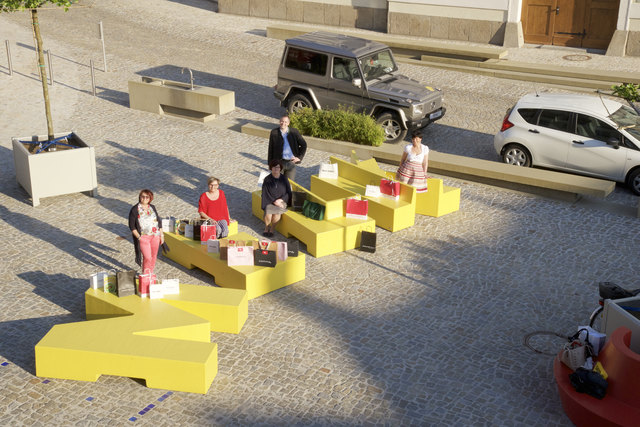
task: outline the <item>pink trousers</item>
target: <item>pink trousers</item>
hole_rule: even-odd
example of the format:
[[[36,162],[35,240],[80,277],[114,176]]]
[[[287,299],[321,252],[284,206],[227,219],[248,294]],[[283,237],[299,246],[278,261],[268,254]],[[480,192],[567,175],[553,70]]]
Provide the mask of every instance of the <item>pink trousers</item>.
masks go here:
[[[158,251],[160,244],[160,236],[154,235],[142,235],[139,240],[140,249],[142,253],[143,258],[142,265],[142,273],[154,272]]]

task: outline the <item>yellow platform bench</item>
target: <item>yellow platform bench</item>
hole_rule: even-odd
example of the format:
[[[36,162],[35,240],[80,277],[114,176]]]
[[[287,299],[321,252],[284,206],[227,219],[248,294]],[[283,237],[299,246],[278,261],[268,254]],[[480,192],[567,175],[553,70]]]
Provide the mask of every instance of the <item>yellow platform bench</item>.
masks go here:
[[[307,200],[322,204],[325,208],[324,220],[317,221],[306,217],[300,212],[296,212],[290,209],[283,215],[276,228],[281,234],[287,237],[294,236],[307,246],[307,252],[316,258],[353,249],[360,246],[360,231],[375,231],[375,222],[373,219],[361,220],[344,217],[344,198],[337,198],[328,200],[317,195],[294,182],[290,181],[291,186],[293,191],[306,192]],[[252,211],[255,216],[262,219],[264,215],[261,205],[261,189],[252,193]]]
[[[239,333],[248,315],[248,301],[246,292],[241,290],[181,284],[180,294],[158,299],[141,298],[135,295],[120,298],[112,294],[104,293],[102,289],[88,289],[85,294],[87,321],[56,325],[35,345],[36,376],[96,382],[102,374],[145,379],[147,387],[206,394],[217,373],[217,344],[210,342],[210,331]]]
[[[416,202],[415,213],[428,216],[437,217],[459,210],[461,190],[457,187],[445,186],[441,179],[433,178],[427,178],[427,192],[416,193]],[[360,160],[354,151],[351,152],[351,162],[357,166],[381,177],[385,177],[389,179],[395,179],[395,174],[381,169],[374,158],[364,160]]]
[[[366,185],[380,185],[380,179],[386,177],[367,169],[332,156],[329,161],[338,164],[338,180],[322,179],[313,175],[311,179],[311,191],[323,197],[328,193],[335,193],[346,199],[360,193],[363,199],[368,200],[368,215],[374,219],[377,226],[393,232],[413,226],[415,222],[416,196],[416,189],[409,185],[400,183],[400,189],[399,200],[395,200],[384,197],[365,197]]]
[[[174,233],[165,233],[165,240],[171,249],[165,256],[189,269],[196,267],[214,276],[215,284],[222,287],[246,290],[248,299],[252,299],[296,282],[304,280],[305,276],[305,255],[301,253],[296,257],[288,257],[286,261],[278,262],[275,267],[245,266],[228,266],[226,260],[221,260],[219,253],[207,253],[207,245],[203,245],[200,241],[196,241]],[[242,232],[227,236],[229,240],[255,241],[259,239],[246,233]]]

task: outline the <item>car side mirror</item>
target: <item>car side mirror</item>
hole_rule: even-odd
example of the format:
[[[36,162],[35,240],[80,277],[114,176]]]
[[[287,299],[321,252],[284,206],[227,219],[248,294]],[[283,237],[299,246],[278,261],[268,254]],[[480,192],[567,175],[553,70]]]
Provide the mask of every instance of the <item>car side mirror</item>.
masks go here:
[[[352,80],[352,84],[357,87],[360,88],[362,84],[362,82],[361,78],[355,78]]]
[[[611,146],[615,149],[619,149],[620,148],[620,144],[618,139],[614,137],[609,137],[611,138],[607,138],[606,143]]]

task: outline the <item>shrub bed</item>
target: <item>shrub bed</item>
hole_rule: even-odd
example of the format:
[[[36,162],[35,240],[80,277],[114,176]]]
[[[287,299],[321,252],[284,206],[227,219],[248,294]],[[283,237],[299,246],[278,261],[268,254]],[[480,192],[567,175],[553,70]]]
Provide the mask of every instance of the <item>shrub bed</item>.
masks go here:
[[[298,129],[304,135],[325,139],[332,139],[350,142],[362,145],[379,146],[385,141],[385,135],[383,130],[375,121],[372,117],[363,114],[355,113],[351,110],[347,109],[327,110],[314,110],[307,108],[290,115],[291,126]]]

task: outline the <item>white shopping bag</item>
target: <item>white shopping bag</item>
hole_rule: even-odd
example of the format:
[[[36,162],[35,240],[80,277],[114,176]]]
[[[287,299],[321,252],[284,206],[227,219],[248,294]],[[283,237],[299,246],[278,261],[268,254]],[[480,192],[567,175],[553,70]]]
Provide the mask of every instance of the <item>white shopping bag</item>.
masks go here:
[[[149,285],[149,298],[152,299],[160,299],[164,297],[164,293],[163,284],[161,283],[154,283]]]
[[[258,187],[262,187],[264,179],[271,173],[268,171],[260,171],[260,173],[258,181]]]
[[[173,217],[164,217],[166,218],[162,218],[161,227],[164,233],[165,232],[174,232],[175,230],[175,225],[176,219]]]
[[[107,277],[107,273],[108,272],[104,271],[103,272],[99,272],[91,274],[90,277],[90,285],[91,289],[93,289],[104,288],[105,280],[106,275]]]
[[[366,185],[365,196],[370,197],[376,198],[381,196],[380,187],[379,185]]]
[[[328,179],[338,179],[338,163],[321,163],[319,171],[319,178]]]
[[[184,234],[185,238],[192,239],[194,238],[194,224],[186,224],[185,227],[185,232]]]
[[[164,295],[172,295],[179,294],[180,292],[179,283],[179,279],[163,279],[162,282]]]

